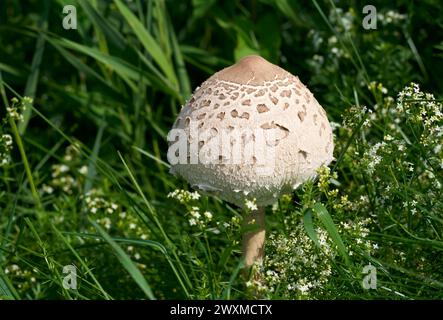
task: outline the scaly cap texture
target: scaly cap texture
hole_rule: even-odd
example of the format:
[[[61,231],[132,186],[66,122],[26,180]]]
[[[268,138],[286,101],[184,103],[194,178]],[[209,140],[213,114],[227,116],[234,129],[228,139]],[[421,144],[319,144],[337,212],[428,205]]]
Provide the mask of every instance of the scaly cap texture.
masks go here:
[[[244,205],[245,198],[255,198],[258,206],[263,206],[273,203],[283,193],[289,192],[316,174],[316,169],[324,164],[328,165],[333,159],[333,144],[332,131],[325,112],[311,93],[296,76],[258,56],[247,56],[234,65],[217,72],[196,89],[191,98],[182,109],[173,127],[175,129],[182,129],[186,132],[188,143],[186,163],[172,165],[171,171],[187,180],[195,188],[216,194],[225,200],[240,206]],[[189,163],[195,152],[214,160],[208,162],[200,161],[196,164]],[[254,146],[252,151],[246,148],[235,149],[234,145],[239,139],[245,144],[252,141]],[[231,132],[245,132],[236,138],[231,137],[220,146],[220,140]],[[231,160],[240,156],[241,163]],[[226,151],[226,146],[232,146],[231,150]],[[192,123],[198,130],[192,131]],[[194,143],[197,149],[190,147]],[[265,141],[258,138],[265,136]]]

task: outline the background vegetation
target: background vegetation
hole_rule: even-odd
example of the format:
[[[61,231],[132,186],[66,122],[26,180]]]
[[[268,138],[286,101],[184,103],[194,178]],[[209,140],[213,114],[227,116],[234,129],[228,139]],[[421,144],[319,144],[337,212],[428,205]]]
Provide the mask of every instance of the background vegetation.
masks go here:
[[[128,299],[133,298],[248,299],[247,287],[256,286],[262,297],[272,299],[443,299],[443,151],[442,88],[443,13],[440,1],[372,1],[378,12],[377,30],[363,30],[361,1],[314,1],[266,0],[236,1],[197,0],[189,1],[135,0],[20,1],[4,0],[0,2],[1,141],[0,148],[0,298],[9,299]],[[335,160],[330,169],[322,168],[318,179],[282,199],[267,212],[269,241],[266,248],[265,283],[244,282],[239,275],[242,211],[215,198],[195,193],[168,173],[166,135],[181,107],[194,89],[212,73],[253,52],[299,76],[327,112],[335,130]],[[63,265],[75,264],[78,276],[78,290],[63,289]],[[63,6],[71,3],[77,8],[77,30],[63,30]],[[362,288],[363,268],[370,263],[377,268],[377,290]]]

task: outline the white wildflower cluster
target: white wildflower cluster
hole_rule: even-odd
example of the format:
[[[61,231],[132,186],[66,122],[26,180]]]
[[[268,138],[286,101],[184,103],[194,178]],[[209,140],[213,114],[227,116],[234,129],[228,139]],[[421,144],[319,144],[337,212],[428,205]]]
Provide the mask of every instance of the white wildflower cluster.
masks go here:
[[[11,104],[7,109],[7,116],[11,119],[19,122],[23,121],[23,114],[27,108],[28,108],[32,105],[33,101],[30,97],[24,97],[24,98],[20,100],[15,97],[11,99]]]
[[[326,293],[327,285],[333,275],[332,262],[337,254],[335,246],[325,230],[321,228],[316,229],[317,236],[320,248],[307,236],[302,220],[295,217],[287,218],[285,231],[280,233],[274,232],[269,235],[266,247],[266,258],[264,262],[264,281],[251,281],[250,286],[264,286],[261,291],[286,299],[311,299],[322,296]],[[340,222],[337,226],[339,232],[349,245],[348,252],[350,256],[372,255],[380,248],[377,243],[369,239],[370,227],[374,222],[372,218],[356,218],[356,219]]]
[[[330,70],[335,66],[339,65],[338,61],[343,58],[348,59],[350,55],[343,47],[336,35],[328,36],[321,32],[312,30],[308,33],[308,37],[312,42],[312,46],[318,53],[313,55],[312,58],[307,61],[309,66],[318,74],[324,72],[324,66],[327,65]],[[342,8],[336,8],[336,10],[331,10],[329,13],[329,19],[335,30],[334,34],[342,34],[346,32],[352,32],[356,30],[355,26],[356,16],[355,12],[351,9],[345,12]],[[327,52],[328,54],[323,56],[319,53]],[[328,59],[336,62],[337,63],[331,63],[327,61]],[[325,37],[326,41],[323,41]]]
[[[422,126],[422,132],[420,138],[420,142],[425,146],[441,146],[443,142],[443,117],[442,104],[434,99],[436,98],[430,93],[423,93],[420,89],[418,84],[412,83],[398,94],[396,112],[408,116],[408,119]],[[441,151],[441,148],[435,151]]]
[[[341,8],[336,8],[335,10],[331,10],[329,14],[329,18],[331,23],[335,28],[337,32],[348,32],[352,30],[354,28],[355,24],[356,16],[355,11],[351,8],[347,11],[346,12]]]
[[[247,210],[254,211],[258,209],[256,202],[256,200],[254,197],[253,199],[249,199],[245,200],[245,207]]]
[[[51,194],[55,191],[58,190],[70,195],[80,191],[84,178],[87,174],[88,170],[86,165],[81,165],[80,150],[78,144],[76,143],[70,145],[65,149],[65,153],[63,157],[63,163],[51,165],[51,180],[46,184],[42,184],[41,192],[45,194]],[[78,179],[80,175],[81,179]]]
[[[384,87],[382,83],[376,82],[375,81],[371,81],[368,86],[368,89],[372,91],[373,92],[378,92],[382,94],[386,94],[388,93],[388,89]]]
[[[186,215],[188,222],[191,227],[196,227],[200,230],[204,230],[209,231],[215,234],[219,234],[221,229],[225,230],[231,226],[228,222],[218,221],[212,226],[213,218],[213,213],[208,210],[201,210],[201,208],[197,206],[198,204],[197,200],[199,200],[201,196],[197,191],[192,192],[185,190],[180,189],[176,189],[168,194],[167,197],[177,200],[181,204],[185,205],[186,209]]]
[[[320,250],[307,235],[304,229],[303,223],[289,223],[290,227],[287,234],[283,234],[271,233],[267,241],[266,250],[266,258],[264,262],[265,285],[269,293],[274,293],[286,299],[290,299],[305,298],[310,297],[314,299],[316,294],[321,294],[322,290],[329,280],[332,273],[331,259],[335,256],[335,252],[331,247],[327,234],[323,229],[317,229],[317,233],[321,249]]]
[[[347,109],[343,116],[342,127],[350,131],[356,130],[361,124],[364,127],[370,127],[370,117],[373,111],[364,106],[352,106]]]
[[[55,189],[59,189],[68,194],[72,194],[78,187],[78,182],[70,173],[70,167],[64,164],[56,164],[51,166],[52,171],[51,175],[52,179],[49,186],[48,185],[44,185],[42,190],[46,192],[52,193]]]
[[[379,248],[378,244],[368,239],[369,234],[370,232],[369,228],[374,222],[372,218],[366,218],[362,219],[361,218],[357,219],[345,221],[340,222],[339,227],[339,233],[346,237],[352,240],[347,242],[352,244],[348,254],[353,257],[354,253],[354,250],[357,249],[369,255],[373,254],[375,250]]]
[[[391,10],[390,10],[386,12],[381,12],[377,14],[377,21],[381,23],[383,26],[391,24],[398,24],[403,22],[409,17],[405,14],[401,14],[395,11]]]
[[[112,214],[116,212],[116,211],[120,211],[119,205],[106,199],[105,198],[100,190],[96,189],[92,189],[84,195],[84,199],[89,213],[95,214],[101,212],[108,214]]]
[[[26,290],[33,286],[36,282],[35,274],[37,270],[26,270],[22,269],[19,265],[15,264],[10,264],[4,269],[4,273],[10,277],[11,278],[13,278],[15,283],[18,283],[17,286],[20,290]]]
[[[109,193],[100,188],[94,188],[81,197],[83,198],[88,213],[96,222],[102,226],[109,232],[113,234],[122,234],[126,237],[131,238],[138,238],[142,240],[146,240],[149,239],[149,234],[145,228],[139,224],[138,216],[129,213],[122,204],[118,203]],[[131,246],[127,246],[127,250],[129,255],[136,260],[141,260],[141,253]],[[90,232],[94,232],[94,227],[90,225]],[[145,267],[145,265],[140,265],[140,267]]]
[[[168,194],[167,196],[168,198],[172,198],[177,200],[182,204],[186,204],[192,201],[193,200],[199,200],[201,196],[200,195],[197,191],[192,192],[185,190],[180,189],[176,189]]]
[[[376,168],[376,166],[380,164],[382,160],[382,155],[380,155],[379,150],[383,150],[389,153],[390,151],[385,148],[386,146],[386,142],[382,141],[384,142],[379,142],[374,145],[367,150],[365,152],[363,158],[364,160],[367,164],[366,168],[366,172],[371,175],[373,174]]]
[[[0,167],[9,164],[11,160],[11,156],[10,154],[12,150],[13,141],[11,135],[7,134],[2,134],[0,137]]]
[[[443,163],[443,121],[442,104],[436,100],[432,94],[422,92],[418,84],[412,83],[399,93],[396,102],[390,97],[385,97],[382,104],[374,106],[375,111],[373,122],[383,126],[383,139],[369,142],[365,141],[357,142],[361,145],[357,161],[365,172],[371,176],[380,188],[389,190],[389,193],[383,192],[374,200],[383,206],[392,199],[391,195],[395,193],[399,185],[395,180],[391,183],[390,179],[386,179],[386,172],[401,178],[410,177],[413,182],[419,182],[421,190],[425,185],[428,189],[428,194],[432,196],[431,192],[437,193],[441,188],[441,179],[437,178],[442,175]],[[380,134],[377,132],[373,136]]]
[[[205,211],[202,213],[200,212],[200,208],[196,206],[192,206],[188,213],[190,217],[188,221],[190,226],[198,226],[202,227],[207,225],[211,220],[212,222],[213,214],[209,211]]]
[[[134,246],[130,245],[126,247],[126,249],[127,253],[137,261],[141,259],[141,255],[140,252],[135,249]],[[147,266],[143,264],[139,265],[141,264],[138,265],[143,268]]]
[[[420,212],[417,211],[417,206],[418,202],[414,199],[409,201],[404,201],[402,204],[403,208],[407,209],[413,216]]]

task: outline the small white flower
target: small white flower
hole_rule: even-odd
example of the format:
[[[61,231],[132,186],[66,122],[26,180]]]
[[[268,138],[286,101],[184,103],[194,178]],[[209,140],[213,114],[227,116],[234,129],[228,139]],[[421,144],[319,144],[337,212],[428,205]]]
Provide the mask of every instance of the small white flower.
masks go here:
[[[204,211],[204,216],[209,220],[211,220],[213,216],[211,212],[207,211],[205,213]]]
[[[201,216],[199,212],[197,211],[192,211],[190,212],[191,216],[192,216],[197,219],[199,219]]]
[[[196,200],[198,200],[200,198],[200,194],[196,191],[190,194],[191,199]]]
[[[54,190],[51,186],[45,185],[42,186],[42,190],[44,193],[51,194],[52,194]]]
[[[61,165],[60,165],[59,169],[61,173],[63,173],[69,171],[69,167],[63,164]]]
[[[88,167],[85,165],[84,165],[78,170],[80,174],[85,175],[87,175],[88,171]]]
[[[106,217],[106,218],[103,219],[105,228],[109,230],[111,227],[111,221],[110,219]]]
[[[306,294],[309,290],[309,286],[306,284],[304,285],[298,286],[298,288],[301,292],[302,294]]]
[[[253,211],[258,209],[257,205],[256,204],[255,199],[251,200],[246,200],[245,204],[248,209]]]

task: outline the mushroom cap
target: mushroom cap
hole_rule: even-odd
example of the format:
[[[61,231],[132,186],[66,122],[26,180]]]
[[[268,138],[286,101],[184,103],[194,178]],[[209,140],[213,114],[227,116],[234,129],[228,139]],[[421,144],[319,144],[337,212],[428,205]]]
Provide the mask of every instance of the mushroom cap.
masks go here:
[[[168,152],[168,159],[171,164],[171,172],[184,178],[195,188],[217,195],[227,201],[243,207],[246,199],[255,198],[258,206],[263,206],[274,203],[281,194],[290,192],[308,179],[314,177],[318,168],[322,165],[328,165],[333,159],[333,139],[332,132],[326,113],[311,93],[297,77],[259,56],[253,55],[242,58],[239,62],[216,73],[195,90],[191,98],[183,107],[172,129],[182,129],[186,134],[186,161],[177,163],[172,158],[177,155],[177,149],[171,141]]]

